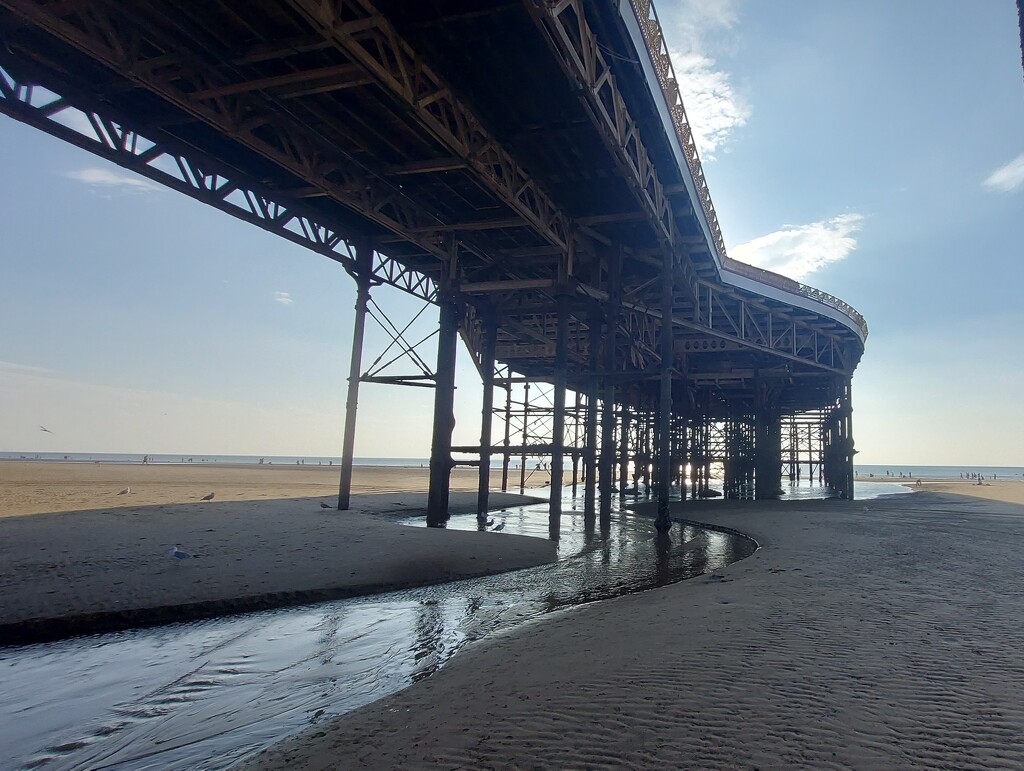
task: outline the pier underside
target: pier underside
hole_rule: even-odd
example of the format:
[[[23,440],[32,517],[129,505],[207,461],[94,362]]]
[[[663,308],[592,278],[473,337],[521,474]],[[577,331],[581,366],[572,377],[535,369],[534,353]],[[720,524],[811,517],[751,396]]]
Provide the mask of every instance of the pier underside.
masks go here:
[[[660,528],[668,527],[668,497],[707,497],[717,476],[726,498],[776,497],[783,473],[797,479],[802,468],[846,498],[853,497],[851,379],[868,333],[861,315],[837,298],[728,258],[655,13],[649,2],[433,0],[416,4],[393,0],[256,0],[243,6],[229,1],[0,0],[0,111],[339,262],[358,286],[339,509],[347,507],[359,382],[433,387],[435,398],[428,522],[443,526],[448,512],[448,475],[456,461],[480,465],[480,512],[485,510],[491,461],[502,460],[502,489],[525,485],[526,466],[542,459],[551,472],[551,531],[557,536],[565,472],[583,489],[585,514],[607,524],[613,497],[641,487],[658,492]],[[439,307],[437,358],[428,373],[405,377],[367,373],[362,364],[362,335],[373,288],[385,283]],[[479,445],[452,447],[455,358],[460,339],[470,350],[485,385]]]

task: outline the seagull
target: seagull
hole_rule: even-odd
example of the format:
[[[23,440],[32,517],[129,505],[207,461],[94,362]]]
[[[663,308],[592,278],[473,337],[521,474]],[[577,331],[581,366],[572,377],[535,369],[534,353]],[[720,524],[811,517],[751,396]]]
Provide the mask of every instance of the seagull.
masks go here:
[[[179,545],[175,545],[166,553],[172,558],[179,560],[192,559],[195,555],[180,549]]]
[[[53,434],[53,432],[47,428],[41,425],[39,425],[39,427],[40,431]]]
[[[213,499],[215,494],[212,492],[201,498],[202,501],[209,501]]]
[[[119,495],[123,495],[130,494],[131,492],[130,486],[122,489],[116,494]]]
[[[320,503],[320,508],[323,509],[329,509],[333,508],[331,505],[323,502]]]
[[[505,522],[503,521],[493,528],[492,532],[499,532],[503,530],[505,526]]]
[[[486,527],[490,527],[494,525],[494,520],[495,519],[491,518],[486,521]]]

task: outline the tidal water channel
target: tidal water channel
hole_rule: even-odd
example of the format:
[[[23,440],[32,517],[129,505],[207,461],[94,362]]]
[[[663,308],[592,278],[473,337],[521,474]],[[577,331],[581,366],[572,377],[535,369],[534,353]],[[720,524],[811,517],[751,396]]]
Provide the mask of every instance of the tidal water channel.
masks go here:
[[[656,538],[651,520],[622,513],[614,514],[610,533],[586,532],[581,514],[564,514],[558,562],[526,570],[367,597],[72,639],[55,643],[0,650],[0,763],[6,768],[85,769],[222,769],[290,734],[383,697],[435,672],[466,644],[572,606],[653,588],[710,572],[751,554],[758,545],[747,537],[676,523],[667,539]],[[547,537],[547,505],[536,505],[492,513],[495,539],[507,533]],[[474,516],[455,516],[449,527],[477,529]]]

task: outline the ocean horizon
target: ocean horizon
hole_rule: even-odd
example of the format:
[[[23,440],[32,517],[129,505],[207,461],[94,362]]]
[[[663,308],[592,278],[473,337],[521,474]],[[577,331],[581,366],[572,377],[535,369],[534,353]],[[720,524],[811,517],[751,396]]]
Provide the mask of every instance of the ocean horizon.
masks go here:
[[[151,464],[179,464],[339,466],[341,456],[250,455],[109,453],[80,453],[0,451],[0,462],[9,460],[108,463],[142,463],[144,459]],[[966,465],[861,464],[856,464],[855,469],[857,476],[881,478],[925,479],[938,480],[968,478],[972,474],[980,474],[987,477],[1024,479],[1024,466]],[[426,467],[429,463],[429,457],[376,457],[354,457],[353,462],[357,466]],[[547,460],[546,456],[527,456],[528,468],[543,460]],[[501,468],[501,456],[492,456],[491,468]],[[518,468],[519,456],[513,456],[511,467]],[[572,465],[567,463],[567,471]]]

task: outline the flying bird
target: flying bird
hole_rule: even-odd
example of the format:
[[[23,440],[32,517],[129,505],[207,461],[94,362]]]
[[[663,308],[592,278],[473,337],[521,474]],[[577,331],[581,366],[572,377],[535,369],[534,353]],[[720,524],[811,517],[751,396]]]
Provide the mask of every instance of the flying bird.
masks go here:
[[[195,555],[180,549],[179,545],[174,545],[167,553],[169,557],[179,560],[191,559],[195,557]]]
[[[39,426],[40,431],[47,433],[51,433],[52,434],[53,432],[44,426],[40,425]]]
[[[320,503],[320,508],[323,509],[329,509],[333,508],[331,505],[323,502]]]
[[[122,489],[116,494],[119,495],[123,495],[130,494],[131,492],[130,486]]]
[[[201,498],[202,501],[208,501],[213,500],[214,496],[216,495],[212,492]]]

